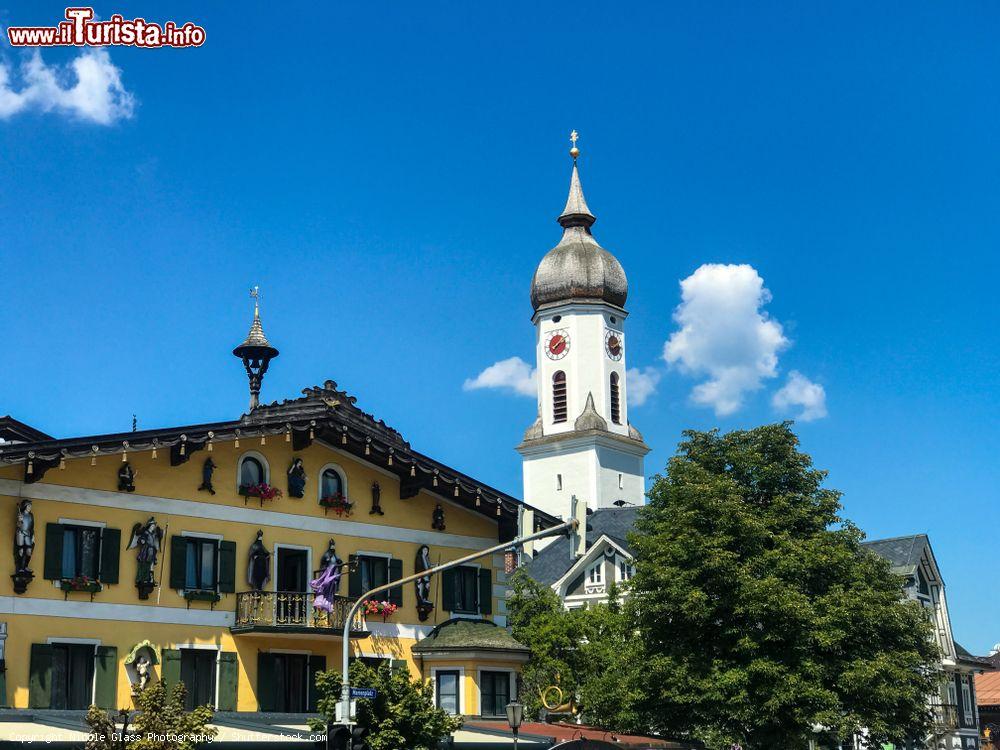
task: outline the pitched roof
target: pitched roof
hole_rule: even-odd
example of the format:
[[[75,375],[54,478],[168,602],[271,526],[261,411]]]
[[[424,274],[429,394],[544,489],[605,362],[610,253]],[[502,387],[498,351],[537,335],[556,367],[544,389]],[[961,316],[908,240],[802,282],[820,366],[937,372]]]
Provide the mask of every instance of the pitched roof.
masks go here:
[[[486,650],[529,653],[529,649],[515,639],[507,630],[490,621],[454,618],[437,626],[425,637],[412,647],[412,651],[419,653],[442,651],[473,650]]]
[[[911,575],[915,574],[924,549],[930,544],[926,534],[909,535],[864,542],[864,546],[887,560],[892,564],[893,572],[903,575]]]
[[[630,553],[633,551],[627,542],[628,533],[633,530],[640,509],[639,505],[619,508],[601,508],[588,516],[587,546],[588,550],[597,540],[606,535]],[[570,555],[570,539],[561,535],[545,547],[526,565],[526,572],[541,585],[551,585],[561,578],[576,562]]]
[[[41,481],[47,471],[59,464],[61,459],[72,459],[159,448],[171,451],[171,466],[186,462],[194,452],[213,442],[268,436],[287,436],[294,450],[301,450],[315,440],[321,440],[364,461],[377,464],[399,477],[401,495],[404,499],[415,495],[421,490],[435,494],[498,522],[504,539],[514,538],[521,501],[488,485],[412,449],[400,433],[357,406],[355,397],[338,388],[334,381],[328,379],[322,385],[304,389],[301,397],[257,406],[238,420],[56,440],[39,432],[29,442],[0,443],[0,464],[25,464],[24,482],[31,483]],[[556,525],[559,519],[534,508],[535,521],[545,529]]]
[[[992,672],[983,672],[975,675],[975,690],[978,706],[993,706],[1000,705],[1000,671],[994,671]]]

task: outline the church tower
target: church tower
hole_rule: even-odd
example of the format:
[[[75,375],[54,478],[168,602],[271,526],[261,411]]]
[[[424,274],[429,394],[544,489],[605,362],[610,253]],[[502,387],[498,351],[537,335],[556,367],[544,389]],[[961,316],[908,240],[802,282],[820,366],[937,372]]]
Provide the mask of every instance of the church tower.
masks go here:
[[[626,504],[642,505],[645,493],[643,459],[649,449],[628,419],[625,322],[628,287],[624,270],[617,259],[597,243],[590,229],[596,220],[584,198],[577,165],[576,131],[571,135],[573,164],[568,199],[558,221],[563,229],[562,239],[539,263],[531,284],[532,321],[536,328],[536,371],[538,390],[538,416],[517,448],[523,459],[524,501],[558,517],[570,518],[573,495],[594,509]]]

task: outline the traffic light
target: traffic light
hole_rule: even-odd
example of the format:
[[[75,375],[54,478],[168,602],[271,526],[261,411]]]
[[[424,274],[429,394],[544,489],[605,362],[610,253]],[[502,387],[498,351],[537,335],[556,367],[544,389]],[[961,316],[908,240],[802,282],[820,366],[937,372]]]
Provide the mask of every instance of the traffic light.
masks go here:
[[[348,725],[329,723],[327,729],[327,741],[326,746],[327,750],[351,750],[351,727]]]
[[[587,521],[588,511],[586,502],[580,500],[574,495],[571,499],[571,504],[572,517],[577,520],[578,524],[576,529],[570,533],[570,553],[571,559],[575,560],[583,556],[586,552],[586,546],[588,526]]]
[[[367,742],[367,737],[369,733],[369,727],[360,724],[356,724],[351,727],[351,750],[369,750],[369,746]]]

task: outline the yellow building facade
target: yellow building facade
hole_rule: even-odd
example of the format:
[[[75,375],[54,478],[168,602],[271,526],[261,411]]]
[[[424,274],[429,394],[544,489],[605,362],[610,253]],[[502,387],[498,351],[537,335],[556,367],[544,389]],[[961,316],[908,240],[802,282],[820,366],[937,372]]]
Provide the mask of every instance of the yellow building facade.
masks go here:
[[[18,709],[82,709],[93,703],[108,708],[132,707],[133,691],[150,680],[185,681],[192,704],[210,703],[220,711],[302,713],[315,710],[314,676],[318,670],[341,668],[342,628],[347,609],[366,590],[514,538],[527,509],[517,500],[413,450],[400,434],[357,407],[354,398],[329,381],[292,400],[254,407],[236,421],[109,435],[56,440],[12,420],[0,421],[0,539],[14,541],[14,554],[0,557],[0,622],[6,625],[0,705]],[[434,683],[437,703],[450,712],[495,717],[516,694],[516,678],[528,653],[505,632],[505,556],[492,554],[467,566],[399,587],[351,627],[350,657],[389,662]],[[527,508],[531,530],[557,524],[558,520]],[[22,557],[33,534],[27,573]]]

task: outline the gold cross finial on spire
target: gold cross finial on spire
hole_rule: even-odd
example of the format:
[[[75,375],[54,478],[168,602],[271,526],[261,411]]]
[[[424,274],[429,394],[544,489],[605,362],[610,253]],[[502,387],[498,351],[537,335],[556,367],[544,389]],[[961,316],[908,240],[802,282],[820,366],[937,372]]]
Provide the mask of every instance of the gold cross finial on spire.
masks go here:
[[[579,136],[577,131],[573,129],[570,135],[571,144],[571,148],[569,152],[571,156],[575,161],[579,155],[579,150],[576,145]]]

